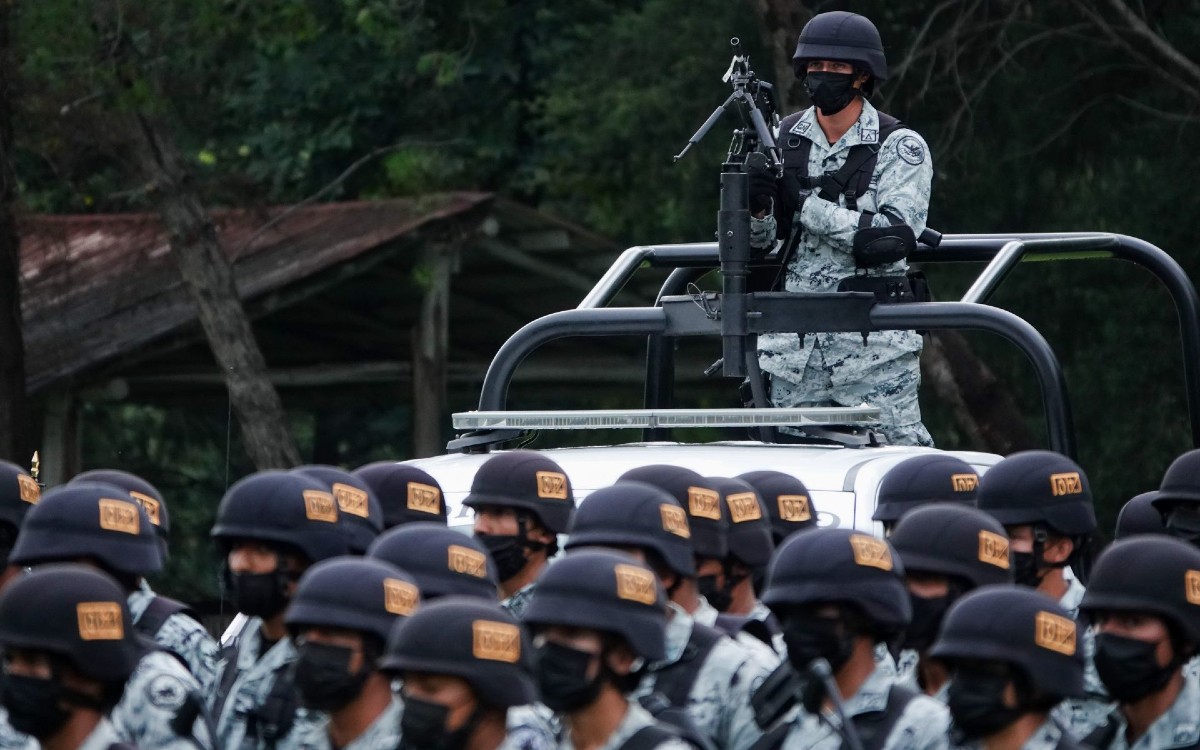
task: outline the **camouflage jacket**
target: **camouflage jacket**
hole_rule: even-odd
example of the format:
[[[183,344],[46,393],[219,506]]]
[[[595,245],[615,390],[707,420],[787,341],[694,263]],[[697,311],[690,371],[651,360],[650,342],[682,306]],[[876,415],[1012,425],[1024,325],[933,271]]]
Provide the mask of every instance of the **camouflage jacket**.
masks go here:
[[[392,702],[367,728],[363,733],[337,750],[396,750],[399,746],[401,737],[400,726],[403,702],[396,696]],[[336,750],[328,733],[329,719],[323,716],[321,718],[305,725],[299,733],[294,746],[300,750]]]
[[[152,651],[142,657],[128,681],[120,701],[111,712],[110,717],[116,731],[124,741],[142,748],[163,748],[169,750],[210,750],[215,747],[203,694],[197,681],[175,657],[161,651]]]
[[[754,635],[743,631],[736,635],[735,640],[740,646],[754,653],[756,660],[764,664],[770,664],[772,670],[780,663],[780,654],[776,652],[774,644],[768,644]],[[693,620],[709,627],[716,627],[719,612],[701,596],[699,606],[692,614]],[[777,638],[782,643],[782,635]],[[754,617],[753,611],[750,616]]]
[[[0,705],[0,750],[38,750],[40,746],[34,738],[16,731],[9,722],[6,709]]]
[[[274,695],[291,699],[278,702],[271,700],[276,681],[289,678],[288,672],[297,655],[291,640],[285,637],[262,653],[261,618],[249,618],[235,641],[223,649],[217,672],[218,687],[213,696],[213,710],[221,750],[290,750],[295,747],[299,737],[308,733],[308,725],[322,720],[322,715],[299,707],[294,691],[275,691]],[[286,722],[289,708],[292,724],[284,736],[272,738],[279,721]],[[221,690],[220,685],[230,684],[229,690]],[[234,675],[226,674],[232,668]]]
[[[1091,628],[1085,627],[1086,623],[1079,620],[1079,605],[1086,591],[1084,585],[1071,575],[1068,579],[1068,591],[1059,599],[1059,604],[1068,611],[1082,629],[1080,638],[1084,659],[1084,697],[1068,699],[1056,706],[1052,713],[1053,718],[1076,740],[1081,740],[1107,721],[1109,714],[1115,706],[1100,678],[1094,664],[1095,648],[1095,633]]]
[[[502,746],[510,750],[551,750],[557,746],[559,741],[560,729],[552,712],[541,703],[518,706],[509,708],[507,714],[507,736]]]
[[[909,702],[882,746],[882,750],[942,750],[949,747],[949,714],[945,706],[928,696],[918,695]],[[801,710],[784,740],[781,750],[840,750],[843,740],[835,727],[840,727],[840,718],[832,711],[824,711],[821,717]],[[882,711],[887,704],[889,693],[896,680],[894,670],[878,667],[854,695],[844,701],[846,715],[849,720],[864,713]]]
[[[77,750],[108,750],[114,743],[129,742],[121,737],[108,719],[102,719],[99,723],[77,748]],[[35,743],[34,748],[40,747]]]
[[[792,225],[802,233],[786,270],[784,289],[795,292],[834,292],[841,280],[859,273],[851,254],[853,238],[863,211],[875,212],[870,225],[884,228],[890,224],[884,210],[898,217],[919,235],[926,227],[933,171],[929,150],[921,136],[909,128],[899,128],[881,144],[868,192],[857,198],[857,211],[846,209],[843,195],[836,203],[811,195],[805,200]],[[865,349],[859,333],[823,333],[810,336],[822,349],[826,362],[839,362],[831,374],[834,388],[861,382],[865,367],[855,367],[857,360],[869,361],[873,370],[896,356],[921,350],[921,337],[910,331],[873,332]],[[878,142],[879,114],[866,99],[858,121],[834,144],[829,144],[819,126],[814,108],[807,109],[789,132],[779,134],[781,144],[790,137],[810,140],[809,174],[815,176],[841,168],[853,146]],[[767,334],[759,337],[760,365],[765,372],[792,382],[800,382],[813,347],[799,347],[796,334]],[[870,275],[904,275],[908,265],[901,261],[869,270]]]
[[[183,613],[176,613],[167,618],[153,637],[156,643],[167,651],[177,655],[184,660],[188,669],[200,684],[203,694],[207,696],[213,690],[219,649],[216,641],[198,621]],[[128,604],[133,622],[137,624],[156,595],[144,579],[139,588],[129,595]]]
[[[1111,740],[1104,744],[1089,745],[1098,750],[1172,750],[1176,748],[1192,748],[1200,744],[1200,681],[1194,676],[1186,675],[1182,690],[1169,710],[1152,723],[1145,733],[1130,745],[1126,736],[1127,723],[1123,714],[1118,709],[1111,712],[1105,734],[1111,732]]]
[[[756,652],[751,652],[724,635],[712,649],[697,673],[688,696],[688,705],[683,707],[698,730],[710,738],[718,750],[748,750],[763,733],[755,722],[750,700],[753,691],[774,668],[775,662],[762,661]],[[683,655],[693,630],[694,618],[673,602],[666,632],[667,659],[648,666],[646,675],[631,697],[636,699],[654,692],[657,672],[678,662]]]
[[[536,582],[532,582],[517,591],[511,596],[501,601],[501,605],[515,617],[520,619],[536,587]]]
[[[620,750],[635,733],[645,727],[656,723],[651,714],[635,702],[630,701],[625,715],[603,746],[598,750]],[[678,739],[671,739],[656,746],[655,750],[693,750],[691,746],[682,740]],[[575,750],[569,730],[563,731],[563,738],[559,746],[559,750]],[[503,750],[509,750],[502,745]]]

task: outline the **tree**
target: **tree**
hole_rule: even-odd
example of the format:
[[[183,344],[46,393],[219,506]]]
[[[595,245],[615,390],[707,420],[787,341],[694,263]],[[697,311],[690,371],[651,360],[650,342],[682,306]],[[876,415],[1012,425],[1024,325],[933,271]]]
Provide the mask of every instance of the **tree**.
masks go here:
[[[26,404],[23,337],[21,327],[21,306],[19,236],[15,224],[14,208],[17,196],[17,183],[13,168],[14,143],[12,117],[15,75],[11,38],[13,3],[0,3],[0,457],[22,463],[28,459],[27,410]]]

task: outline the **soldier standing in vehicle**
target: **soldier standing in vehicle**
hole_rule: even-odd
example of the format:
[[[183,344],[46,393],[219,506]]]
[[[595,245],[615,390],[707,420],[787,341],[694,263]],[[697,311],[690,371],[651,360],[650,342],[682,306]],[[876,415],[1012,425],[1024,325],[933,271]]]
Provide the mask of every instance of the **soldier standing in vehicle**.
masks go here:
[[[918,133],[875,109],[866,99],[889,74],[881,39],[876,27],[864,16],[835,10],[815,16],[802,30],[793,60],[796,76],[803,80],[815,106],[783,119],[777,140],[785,156],[785,171],[778,183],[766,175],[751,175],[752,242],[762,248],[773,244],[775,235],[784,241],[783,289],[792,292],[834,292],[845,279],[862,274],[878,278],[881,288],[907,283],[905,258],[858,262],[852,250],[857,230],[905,225],[918,237],[926,227],[933,169],[928,146]],[[871,332],[866,348],[859,333],[820,333],[799,342],[795,334],[770,334],[759,336],[760,367],[770,375],[770,399],[776,407],[857,406],[865,402],[882,409],[881,430],[892,444],[933,445],[921,418],[918,396],[921,336],[911,331]]]
[[[1101,554],[1081,606],[1088,613],[1097,632],[1095,662],[1100,677],[1119,706],[1105,724],[1083,740],[1083,744],[1098,750],[1141,750],[1200,748],[1200,677],[1185,668],[1200,646],[1200,550],[1182,541],[1157,537],[1141,537],[1118,542]]]
[[[0,646],[3,650],[3,685],[0,696],[14,726],[38,740],[43,750],[131,750],[134,746],[122,738],[107,715],[120,698],[146,649],[138,640],[120,587],[103,573],[80,565],[49,565],[13,582],[0,597]],[[152,743],[142,747],[161,747]]]
[[[390,677],[377,667],[393,625],[416,611],[421,597],[413,579],[398,568],[378,560],[346,557],[324,561],[310,568],[302,577],[284,620],[296,646],[297,656],[292,677],[303,707],[324,713],[325,720],[306,725],[296,745],[303,750],[390,750],[398,746],[402,704],[392,692]]]
[[[1084,663],[1077,624],[1067,611],[1043,595],[1027,588],[1002,585],[983,587],[964,596],[950,610],[930,654],[950,665],[951,677],[947,692],[947,703],[953,720],[955,742],[990,750],[1076,750],[1080,747],[1050,713],[1063,699],[1082,694]]]
[[[211,693],[215,679],[218,645],[187,605],[155,593],[145,578],[140,577],[129,595],[128,603],[135,627],[169,652],[179,657],[198,681],[205,694]],[[146,512],[161,548],[164,564],[169,550],[169,511],[164,498],[157,488],[137,475],[113,469],[98,469],[77,474],[69,483],[96,482],[113,485],[128,493]],[[143,571],[139,575],[158,571],[161,566]],[[64,560],[74,559],[77,555],[65,553]],[[50,529],[48,533],[57,534],[58,529]],[[90,542],[82,541],[85,549]]]
[[[474,535],[488,550],[496,565],[503,605],[519,617],[546,563],[558,550],[557,535],[567,531],[576,506],[569,479],[560,466],[550,459],[534,451],[513,451],[495,455],[480,466],[473,479],[471,489],[462,503],[475,511]]]
[[[233,641],[223,644],[216,691],[210,696],[220,742],[224,750],[281,750],[292,747],[305,728],[300,724],[316,720],[300,707],[290,672],[298,654],[287,632],[284,617],[301,575],[313,564],[348,553],[347,537],[339,524],[337,501],[322,482],[299,474],[268,470],[247,477],[234,484],[222,499],[211,534],[224,555],[224,576],[236,609],[250,619]]]
[[[666,655],[665,636],[666,600],[658,579],[648,566],[616,552],[587,550],[570,554],[548,567],[523,616],[534,633],[534,675],[544,703],[563,717],[564,731],[559,750],[602,748],[609,750],[692,750],[673,727],[659,723],[629,695],[638,684],[646,664],[662,661]]]
[[[72,483],[50,490],[27,514],[10,557],[12,563],[23,566],[84,562],[105,572],[125,590],[129,610],[141,576],[161,569],[162,561],[159,539],[142,505],[114,485],[86,482]],[[116,730],[130,742],[144,747],[205,748],[214,746],[201,685],[185,665],[185,655],[169,652],[166,644],[162,649],[145,652],[111,715]],[[154,636],[134,624],[135,629],[149,637]],[[171,603],[182,610],[184,605]]]
[[[754,650],[718,630],[700,623],[678,597],[700,600],[696,592],[695,556],[693,550],[694,532],[688,516],[671,495],[659,487],[642,482],[621,480],[612,486],[594,491],[579,509],[567,541],[568,558],[581,548],[604,547],[619,549],[650,566],[667,595],[665,657],[651,660],[633,695],[660,718],[670,706],[683,710],[687,722],[708,738],[718,750],[747,750],[760,737],[761,731],[756,724],[750,700],[753,691],[778,664],[778,658],[769,646],[747,634]],[[702,501],[711,504],[703,513],[719,515],[720,495],[713,489]]]
[[[827,750],[843,746],[841,732],[856,734],[864,746],[887,750],[918,750],[947,748],[949,718],[944,705],[899,683],[889,662],[877,662],[877,645],[895,639],[911,622],[911,607],[902,566],[888,542],[848,529],[822,528],[793,536],[777,551],[762,599],[779,619],[790,664],[804,680],[799,697],[802,709],[794,720],[776,725],[765,737],[760,750]],[[838,695],[830,695],[820,674],[827,670]]]

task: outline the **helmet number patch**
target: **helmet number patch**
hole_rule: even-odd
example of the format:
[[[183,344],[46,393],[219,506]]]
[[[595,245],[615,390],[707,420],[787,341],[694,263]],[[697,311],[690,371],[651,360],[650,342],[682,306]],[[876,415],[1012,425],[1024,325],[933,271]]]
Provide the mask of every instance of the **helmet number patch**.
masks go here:
[[[100,640],[121,640],[124,636],[124,631],[121,605],[115,602],[81,602],[76,605],[78,626],[78,631],[81,639],[85,641]]]
[[[566,477],[563,473],[548,471],[537,471],[536,475],[537,483],[537,493],[539,498],[547,499],[568,500],[568,486]]]
[[[657,600],[657,592],[656,583],[653,573],[637,566],[624,564],[617,564],[614,568],[616,580],[618,598],[653,606]]]
[[[1037,613],[1035,620],[1035,645],[1068,656],[1073,656],[1076,651],[1076,624],[1072,620],[1049,612],[1042,611]]]
[[[706,518],[719,521],[721,517],[720,504],[720,497],[717,492],[699,487],[688,487],[689,514],[694,517]]]
[[[17,479],[20,500],[27,503],[34,504],[38,503],[40,499],[40,488],[34,479],[30,477],[18,474]]]
[[[392,578],[385,578],[383,582],[384,594],[384,604],[386,611],[393,614],[406,616],[412,614],[417,607],[419,597],[417,588],[408,582]]]
[[[663,529],[667,532],[686,539],[691,537],[690,530],[687,519],[687,514],[679,506],[668,504],[660,504],[660,511]]]
[[[866,535],[854,534],[850,538],[853,553],[856,564],[866,567],[874,567],[886,571],[891,571],[894,565],[890,549],[886,542]]]
[[[155,526],[161,526],[160,502],[148,495],[134,491],[130,491],[129,494],[145,511],[151,523]]]
[[[1004,536],[985,530],[980,530],[979,537],[978,559],[982,562],[1007,570],[1010,566],[1009,547],[1009,542]]]
[[[481,620],[477,620],[472,623],[473,645],[473,655],[479,659],[516,663],[520,657],[520,631],[519,626],[509,623]]]
[[[336,523],[338,519],[334,496],[330,493],[317,490],[303,490],[303,499],[305,503],[306,516],[309,520]]]
[[[1200,605],[1200,571],[1192,570],[1187,570],[1185,578],[1185,592],[1187,601],[1194,605]]]
[[[976,490],[979,480],[979,475],[972,473],[965,473],[961,474],[952,474],[951,479],[953,492],[958,493],[972,492]]]
[[[339,511],[364,518],[369,516],[369,505],[367,493],[358,488],[342,483],[333,483],[332,488],[333,494],[337,502]]]
[[[415,482],[409,482],[407,490],[407,509],[414,511],[436,515],[440,514],[441,493],[437,487]]]
[[[729,507],[732,523],[740,523],[755,520],[760,520],[762,516],[761,506],[755,493],[748,492],[729,495],[726,499]]]
[[[472,576],[478,578],[485,579],[487,575],[486,559],[484,554],[476,550],[457,545],[449,545],[448,550],[448,567],[453,572]]]
[[[102,529],[135,535],[139,534],[140,520],[137,510],[137,506],[132,503],[123,500],[102,498],[99,502],[100,518],[100,525]]]
[[[1065,473],[1052,474],[1049,478],[1051,486],[1052,495],[1056,497],[1061,496],[1077,494],[1082,494],[1083,490],[1079,472],[1067,472]]]
[[[803,495],[780,495],[777,499],[780,517],[783,521],[794,522],[803,522],[811,520],[812,516],[808,497]]]

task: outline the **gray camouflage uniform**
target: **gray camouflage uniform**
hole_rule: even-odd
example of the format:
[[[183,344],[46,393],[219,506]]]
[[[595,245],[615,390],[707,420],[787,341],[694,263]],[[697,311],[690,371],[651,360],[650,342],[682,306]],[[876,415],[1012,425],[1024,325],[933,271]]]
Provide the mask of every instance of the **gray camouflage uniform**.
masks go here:
[[[780,655],[775,650],[774,645],[769,645],[754,635],[743,631],[738,633],[735,639],[736,643],[754,653],[756,660],[764,664],[771,664],[772,670],[780,663]],[[719,612],[701,596],[700,605],[692,614],[693,620],[709,627],[716,627]],[[781,634],[778,641],[782,642]]]
[[[121,700],[111,711],[110,717],[117,732],[123,740],[142,748],[164,748],[170,750],[210,750],[215,747],[199,683],[175,657],[161,651],[152,651],[141,658],[126,684]],[[177,729],[175,725],[179,716],[187,716],[189,712],[196,713],[191,723]]]
[[[111,745],[125,741],[118,733],[110,721],[103,717],[95,728],[89,733],[77,750],[107,750]],[[35,748],[39,747],[36,741],[30,740]]]
[[[1200,678],[1186,674],[1182,690],[1168,711],[1153,722],[1145,733],[1130,745],[1126,737],[1127,723],[1123,714],[1118,709],[1111,712],[1111,720],[1117,725],[1111,744],[1095,746],[1095,750],[1165,750],[1194,747],[1200,742]]]
[[[0,750],[38,750],[40,746],[34,738],[16,731],[9,722],[7,711],[4,707],[0,705]]]
[[[186,663],[189,670],[200,684],[204,695],[208,695],[213,689],[219,648],[216,641],[200,623],[185,613],[175,613],[165,620],[159,630],[153,636],[156,643],[166,650],[181,657]],[[142,580],[139,588],[131,593],[127,599],[132,621],[137,624],[156,595],[147,582]]]
[[[950,722],[949,713],[945,706],[928,696],[917,695],[907,706],[883,744],[881,750],[911,750],[944,749],[949,747],[948,735]],[[840,725],[838,716],[831,712],[825,712],[819,717],[801,710],[781,745],[781,750],[840,750],[844,740],[834,727]],[[864,713],[881,711],[885,708],[890,690],[895,681],[894,671],[877,668],[854,695],[844,702],[846,716],[851,719]]]
[[[249,731],[253,713],[264,705],[279,677],[284,676],[296,657],[296,650],[290,639],[285,637],[260,654],[262,645],[261,618],[249,618],[235,641],[226,651],[233,653],[232,657],[223,657],[218,665],[217,676],[218,689],[211,695],[213,714],[215,718],[220,745],[223,750],[266,750],[268,743],[261,737]],[[320,721],[323,717],[317,712],[310,712],[297,705],[293,725],[286,735],[277,739],[271,746],[275,750],[290,750],[295,747],[299,737],[307,734],[309,725]],[[236,670],[228,691],[222,691],[219,686],[230,682],[225,673],[230,669]]]
[[[399,745],[401,737],[400,722],[402,711],[402,703],[398,697],[394,697],[392,702],[367,728],[363,733],[338,750],[395,750]],[[299,750],[335,750],[328,733],[329,718],[323,717],[304,726],[299,734],[295,746]]]
[[[511,596],[501,601],[500,604],[515,617],[520,619],[536,587],[536,582],[531,582],[516,592]]]
[[[506,739],[502,746],[512,750],[551,750],[558,745],[559,731],[557,721],[552,712],[541,703],[517,706],[508,708],[506,725],[507,731]]]
[[[750,611],[750,616],[762,622],[767,622],[772,615],[770,610],[762,601],[756,601],[754,608]],[[772,637],[772,644],[776,653],[781,659],[786,656],[786,646],[781,633],[775,633]]]
[[[747,750],[763,734],[754,719],[750,698],[754,690],[773,671],[774,663],[761,661],[757,653],[749,651],[727,637],[722,637],[712,649],[697,674],[689,694],[688,706],[683,707],[697,729],[710,738],[718,750]],[[695,620],[676,604],[670,603],[672,616],[667,625],[665,636],[667,659],[649,665],[646,675],[630,697],[635,700],[655,692],[656,672],[680,661],[692,633]]]
[[[1091,628],[1083,627],[1084,623],[1078,624],[1082,628],[1080,640],[1083,650],[1085,668],[1084,675],[1084,697],[1065,700],[1056,706],[1052,713],[1053,718],[1066,729],[1074,739],[1080,740],[1107,721],[1108,716],[1115,706],[1100,678],[1094,664],[1095,646],[1095,633]],[[1079,623],[1079,607],[1086,589],[1073,575],[1068,575],[1068,591],[1060,599],[1058,603]]]
[[[921,421],[918,396],[921,337],[913,331],[872,332],[866,348],[859,333],[823,333],[806,335],[802,348],[795,334],[768,334],[759,337],[760,367],[771,376],[771,401],[776,406],[857,406],[865,402],[882,409],[881,429],[892,444],[932,445],[932,439]],[[806,199],[792,226],[803,233],[786,270],[785,290],[792,292],[835,292],[840,281],[857,273],[851,250],[861,211],[875,212],[871,226],[886,227],[890,222],[884,212],[893,214],[919,234],[926,228],[933,170],[929,149],[919,134],[904,127],[891,134],[881,146],[868,192],[857,198],[858,211],[844,209],[845,196],[839,196],[837,205],[814,194]],[[818,124],[814,108],[808,109],[789,132],[779,134],[781,145],[789,138],[806,138],[812,142],[809,158],[809,175],[839,170],[853,145],[877,143],[879,134],[878,111],[864,98],[861,116],[836,144],[830,146]],[[907,263],[901,261],[869,270],[871,276],[899,276],[907,272]],[[752,234],[768,229],[753,219]]]
[[[640,729],[656,723],[650,713],[633,701],[629,701],[628,710],[616,728],[599,750],[618,750]],[[693,750],[689,744],[680,739],[671,739],[655,746],[655,750]],[[564,731],[562,740],[559,746],[559,750],[575,750],[568,731]],[[506,747],[507,741],[499,750],[514,750]]]

